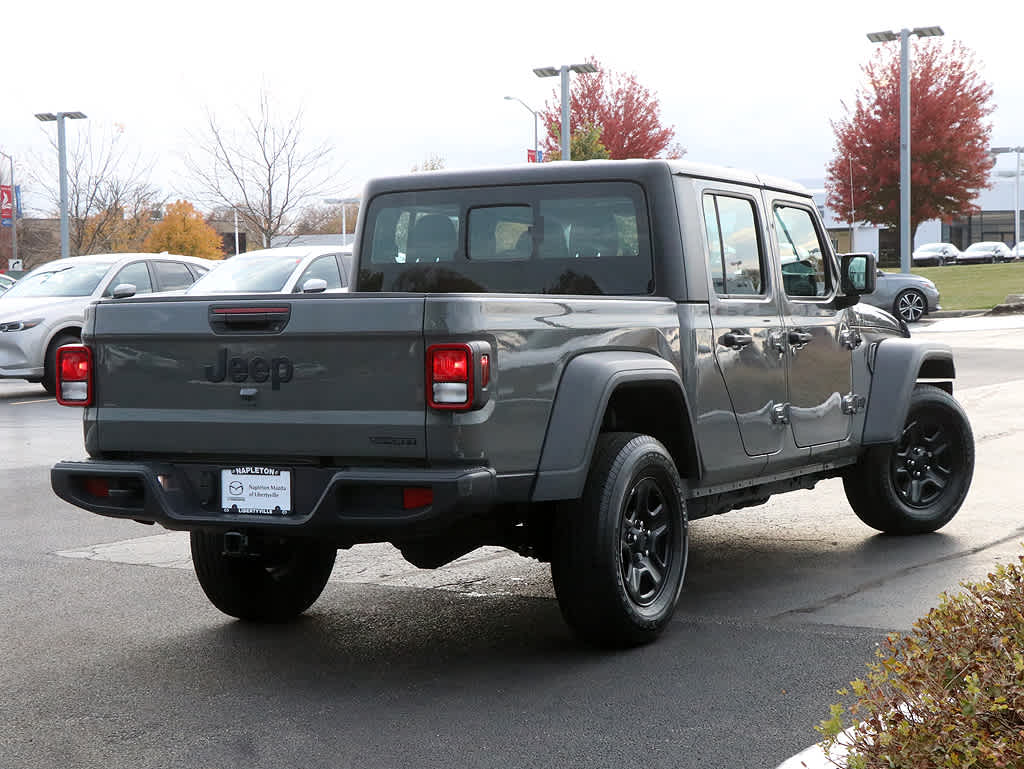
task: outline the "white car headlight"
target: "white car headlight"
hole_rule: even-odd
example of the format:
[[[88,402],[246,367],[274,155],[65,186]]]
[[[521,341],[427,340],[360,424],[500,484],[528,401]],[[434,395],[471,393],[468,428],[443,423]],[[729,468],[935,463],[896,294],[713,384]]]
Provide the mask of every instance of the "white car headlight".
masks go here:
[[[35,318],[35,319],[20,321],[16,321],[0,322],[0,333],[5,332],[13,332],[31,329],[32,328],[40,324],[43,320],[43,318]]]

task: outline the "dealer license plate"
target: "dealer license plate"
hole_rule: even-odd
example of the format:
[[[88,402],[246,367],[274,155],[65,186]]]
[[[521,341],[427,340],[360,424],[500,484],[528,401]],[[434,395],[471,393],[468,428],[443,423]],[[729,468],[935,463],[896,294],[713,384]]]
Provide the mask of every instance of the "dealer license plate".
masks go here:
[[[259,515],[288,515],[292,510],[291,481],[291,471],[259,466],[245,466],[221,470],[221,496],[223,512]]]

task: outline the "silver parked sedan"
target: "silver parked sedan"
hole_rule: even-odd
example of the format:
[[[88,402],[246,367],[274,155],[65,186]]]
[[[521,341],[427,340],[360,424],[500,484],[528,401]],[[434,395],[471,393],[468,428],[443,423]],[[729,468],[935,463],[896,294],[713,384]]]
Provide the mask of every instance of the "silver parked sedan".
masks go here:
[[[911,273],[888,272],[878,269],[876,277],[876,290],[871,294],[862,296],[860,301],[883,309],[909,323],[917,322],[926,314],[940,310],[938,289],[931,280]]]

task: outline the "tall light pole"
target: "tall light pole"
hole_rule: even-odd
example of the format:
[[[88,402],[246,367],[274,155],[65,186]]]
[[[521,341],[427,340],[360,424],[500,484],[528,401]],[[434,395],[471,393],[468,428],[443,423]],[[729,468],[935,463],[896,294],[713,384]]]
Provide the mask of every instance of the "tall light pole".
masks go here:
[[[1021,153],[1024,152],[1024,146],[1019,146],[1015,147],[999,147],[991,148],[990,152],[994,156],[998,156],[999,154],[1016,153],[1015,180],[1014,215],[1014,242],[1015,248],[1020,242],[1020,192],[1021,170]]]
[[[534,110],[519,98],[512,96],[505,96],[504,100],[513,100],[518,102],[534,115],[534,153],[535,159],[538,149],[538,121],[540,113]]]
[[[342,221],[342,229],[343,241],[347,239],[347,220],[346,213],[347,205],[357,203],[361,200],[357,197],[350,197],[346,198],[330,198],[324,199],[324,203],[330,205],[341,205]]]
[[[60,200],[61,258],[69,257],[69,241],[66,156],[65,119],[86,119],[86,115],[78,110],[72,112],[38,113],[34,116],[39,120],[45,122],[56,121],[58,130],[58,148]]]
[[[12,245],[11,261],[16,261],[18,257],[17,252],[17,203],[15,193],[15,185],[13,157],[0,151],[0,156],[6,157],[10,164],[10,178],[12,214],[11,221]]]
[[[570,128],[569,105],[570,100],[569,79],[569,72],[571,71],[583,74],[596,72],[597,68],[592,63],[562,65],[558,68],[551,67],[535,68],[534,73],[539,77],[553,77],[561,74],[561,159],[566,160],[571,160]]]
[[[901,44],[900,59],[900,241],[901,272],[910,273],[911,253],[913,249],[910,228],[910,89],[909,40],[912,35],[923,37],[944,35],[943,29],[937,26],[904,28],[898,32],[888,31],[870,33],[866,36],[872,43],[882,43],[899,39]]]

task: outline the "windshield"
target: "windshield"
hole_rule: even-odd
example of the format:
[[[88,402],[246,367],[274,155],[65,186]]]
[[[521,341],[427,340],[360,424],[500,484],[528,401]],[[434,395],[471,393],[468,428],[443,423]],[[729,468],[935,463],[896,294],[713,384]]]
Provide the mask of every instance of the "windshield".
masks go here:
[[[253,254],[234,256],[195,282],[186,293],[191,294],[236,293],[266,293],[281,292],[285,284],[295,268],[302,260],[302,256],[287,256],[253,253]]]
[[[942,244],[933,244],[929,245],[922,246],[919,250],[923,252],[939,251],[942,250],[943,246]]]
[[[60,297],[81,297],[91,295],[111,267],[112,262],[91,262],[87,263],[32,272],[24,277],[3,294],[5,298]]]
[[[993,243],[982,242],[980,243],[976,243],[970,246],[967,250],[969,252],[986,251],[990,250],[994,247]]]

